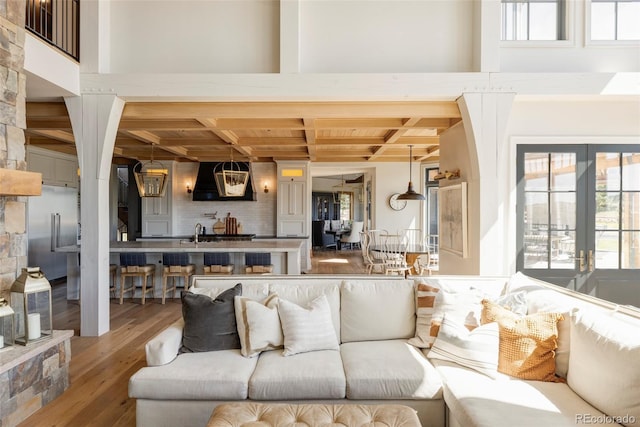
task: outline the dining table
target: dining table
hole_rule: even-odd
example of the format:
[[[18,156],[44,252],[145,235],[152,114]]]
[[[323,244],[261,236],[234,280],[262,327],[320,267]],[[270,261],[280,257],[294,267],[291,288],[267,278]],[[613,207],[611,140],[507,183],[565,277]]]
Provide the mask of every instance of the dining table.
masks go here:
[[[370,246],[370,251],[382,254],[388,253],[392,253],[396,254],[401,253],[405,253],[405,259],[408,266],[411,267],[411,275],[417,275],[418,273],[415,269],[414,264],[418,256],[424,254],[429,254],[431,251],[429,244],[415,243],[406,244],[396,243],[392,244],[382,244]]]
[[[342,228],[344,229],[332,230],[326,230],[325,233],[334,236],[334,242],[336,246],[336,250],[341,250],[341,243],[340,238],[342,235],[350,233],[351,230],[347,228]]]

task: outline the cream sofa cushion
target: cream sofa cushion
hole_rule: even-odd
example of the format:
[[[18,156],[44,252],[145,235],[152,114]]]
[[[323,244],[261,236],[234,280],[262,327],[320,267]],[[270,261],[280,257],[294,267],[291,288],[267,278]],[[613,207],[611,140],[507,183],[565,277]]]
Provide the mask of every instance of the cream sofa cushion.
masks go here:
[[[482,427],[486,426],[497,427],[575,427],[586,422],[577,422],[577,415],[585,416],[603,417],[603,413],[594,408],[575,393],[564,383],[557,383],[503,378],[498,380],[492,379],[482,374],[448,361],[432,360],[444,383],[444,398],[456,425],[467,427]],[[599,423],[598,426],[617,426],[615,423]]]
[[[347,384],[347,398],[352,399],[440,399],[442,390],[441,378],[423,354],[404,340],[388,340],[386,341],[370,341],[345,343],[341,345],[341,352]]]
[[[416,324],[415,309],[414,284],[412,280],[369,281],[348,280],[342,283],[341,294],[341,342],[397,339],[413,337]],[[380,311],[384,309],[384,316]]]
[[[216,297],[221,293],[228,289],[232,288],[237,284],[242,282],[242,280],[235,279],[217,280],[209,278],[209,280],[201,280],[196,282],[194,286],[189,287],[189,291],[193,293],[207,295],[212,298]],[[242,283],[242,296],[256,300],[262,300],[268,296],[268,283]]]
[[[257,359],[244,357],[240,354],[240,350],[222,350],[216,351],[193,353],[185,353],[178,356],[171,363],[160,366],[142,368],[131,377],[129,383],[129,396],[133,398],[168,400],[233,400],[246,399],[248,395],[248,382],[256,366]]]
[[[309,352],[283,357],[281,350],[261,352],[255,370],[249,381],[249,398],[256,400],[280,400],[319,399],[339,399],[345,397],[345,376],[339,351],[330,350]]]
[[[572,389],[595,407],[613,417],[633,417],[636,422],[622,422],[623,425],[636,425],[640,420],[640,336],[638,328],[614,318],[610,315],[581,310],[572,315],[571,330],[571,350],[569,358],[568,384]]]

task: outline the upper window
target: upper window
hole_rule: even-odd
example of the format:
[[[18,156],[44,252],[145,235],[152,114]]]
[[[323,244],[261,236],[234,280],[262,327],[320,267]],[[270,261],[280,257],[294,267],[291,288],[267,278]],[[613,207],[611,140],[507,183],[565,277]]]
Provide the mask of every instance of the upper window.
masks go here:
[[[640,40],[640,0],[591,0],[591,40]]]
[[[566,26],[565,22],[566,10],[566,5],[564,0],[502,0],[502,40],[512,41],[515,40],[538,40],[542,41],[557,40],[566,40]]]

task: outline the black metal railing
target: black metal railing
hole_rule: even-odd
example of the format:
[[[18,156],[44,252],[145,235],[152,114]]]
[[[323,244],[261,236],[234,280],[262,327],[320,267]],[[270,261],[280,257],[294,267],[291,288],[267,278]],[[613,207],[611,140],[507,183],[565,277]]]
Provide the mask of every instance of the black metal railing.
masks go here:
[[[80,0],[26,0],[26,29],[32,33],[73,58],[78,62],[80,55]]]

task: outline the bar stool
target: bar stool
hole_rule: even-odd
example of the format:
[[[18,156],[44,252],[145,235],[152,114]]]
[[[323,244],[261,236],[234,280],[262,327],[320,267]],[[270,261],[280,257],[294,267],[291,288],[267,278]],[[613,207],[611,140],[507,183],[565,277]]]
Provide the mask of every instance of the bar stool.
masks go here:
[[[115,264],[110,264],[110,287],[109,289],[111,294],[113,298],[116,298],[117,278],[117,265]]]
[[[225,275],[232,274],[234,267],[234,265],[230,263],[230,254],[226,252],[217,253],[206,252],[204,255],[204,275]]]
[[[169,290],[172,291],[172,298],[175,298],[177,286],[176,278],[183,278],[183,288],[187,290],[190,276],[194,274],[195,270],[195,265],[189,263],[189,257],[188,253],[163,253],[163,266],[164,264],[162,275],[162,304],[165,304],[165,298],[166,294]],[[168,278],[172,279],[172,286],[168,290],[167,285]]]
[[[141,303],[145,304],[146,292],[151,291],[153,299],[155,265],[146,263],[146,253],[120,253],[120,304],[123,304],[124,292],[132,291],[132,299],[134,298],[136,286],[135,285],[136,278],[141,278],[142,292]],[[126,284],[126,278],[132,277],[131,287],[125,288]],[[151,286],[147,289],[148,278],[151,278]]]
[[[271,265],[271,253],[245,253],[245,274],[268,274],[273,272],[273,265]]]

